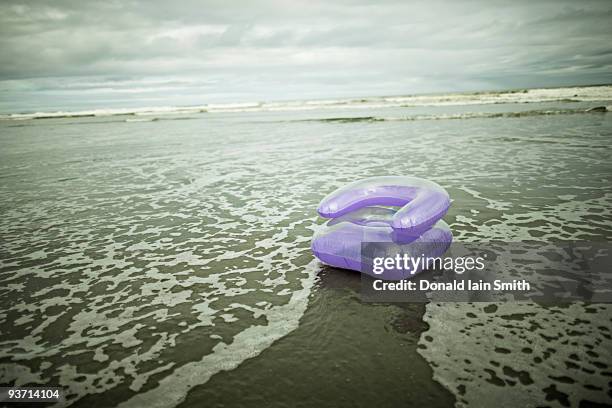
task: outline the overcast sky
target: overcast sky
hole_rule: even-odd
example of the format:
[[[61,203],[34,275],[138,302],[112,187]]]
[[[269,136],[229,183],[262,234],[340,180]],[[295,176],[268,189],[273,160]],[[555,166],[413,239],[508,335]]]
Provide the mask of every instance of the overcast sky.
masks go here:
[[[0,112],[137,106],[183,105],[228,102],[402,94],[602,83],[612,83],[612,1],[434,1],[370,1],[360,0],[288,1],[104,1],[61,0],[45,2],[23,2],[3,1],[0,5]]]

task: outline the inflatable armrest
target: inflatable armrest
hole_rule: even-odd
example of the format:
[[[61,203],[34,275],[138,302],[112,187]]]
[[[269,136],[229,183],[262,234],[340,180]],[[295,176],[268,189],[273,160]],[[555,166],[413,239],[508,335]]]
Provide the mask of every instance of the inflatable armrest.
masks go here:
[[[322,200],[317,210],[322,217],[329,218],[336,218],[365,207],[374,206],[387,206],[402,207],[394,214],[391,225],[394,229],[416,234],[423,233],[445,215],[450,205],[450,198],[447,192],[440,186],[433,182],[415,177],[395,176],[386,176],[382,177],[374,177],[358,181],[336,190]]]

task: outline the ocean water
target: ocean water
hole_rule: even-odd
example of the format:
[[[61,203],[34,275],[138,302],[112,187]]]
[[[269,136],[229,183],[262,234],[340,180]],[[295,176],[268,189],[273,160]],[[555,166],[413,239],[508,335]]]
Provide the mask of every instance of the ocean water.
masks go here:
[[[567,98],[563,90],[527,100],[470,97],[432,103],[347,103],[303,109],[227,109],[217,112],[196,110],[128,115],[34,119],[45,115],[2,119],[0,128],[0,384],[58,385],[67,391],[66,405],[81,406],[208,406],[485,406],[537,402],[551,406],[575,406],[592,402],[612,404],[612,307],[605,305],[540,306],[533,304],[374,304],[361,302],[359,274],[323,266],[309,253],[310,238],[322,222],[314,211],[320,199],[333,189],[359,178],[385,174],[424,176],[446,187],[454,201],[446,218],[457,240],[612,240],[612,115],[588,109],[612,104],[610,86]]]

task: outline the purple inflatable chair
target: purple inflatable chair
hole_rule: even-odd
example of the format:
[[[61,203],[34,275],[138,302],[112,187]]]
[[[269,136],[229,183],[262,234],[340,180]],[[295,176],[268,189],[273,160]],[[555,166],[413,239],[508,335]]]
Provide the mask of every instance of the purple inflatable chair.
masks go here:
[[[436,183],[416,177],[386,176],[365,179],[352,183],[333,192],[322,200],[317,211],[323,217],[332,219],[314,236],[311,246],[314,255],[323,262],[332,266],[370,273],[366,266],[369,260],[361,256],[362,243],[391,243],[384,246],[388,252],[432,256],[439,256],[447,250],[452,240],[452,235],[447,224],[441,220],[450,206],[450,199],[448,193]],[[385,279],[402,279],[409,277],[404,274],[395,274],[391,276],[384,276]],[[424,254],[419,253],[424,247],[428,253]]]

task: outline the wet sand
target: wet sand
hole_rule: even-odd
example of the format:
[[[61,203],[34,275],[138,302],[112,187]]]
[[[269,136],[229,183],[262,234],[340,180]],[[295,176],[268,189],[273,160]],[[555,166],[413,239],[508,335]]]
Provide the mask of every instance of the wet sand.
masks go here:
[[[300,321],[298,328],[252,360],[248,360],[235,370],[218,374],[206,384],[193,389],[179,407],[198,407],[204,400],[209,407],[235,406],[304,407],[387,407],[410,406],[453,407],[455,397],[432,378],[433,374],[429,365],[417,352],[419,337],[429,327],[422,320],[425,309],[424,304],[397,303],[392,305],[364,303],[360,300],[360,277],[352,272],[324,267],[310,299],[308,309]]]
[[[0,384],[57,384],[65,389],[72,406],[194,406],[204,399],[219,406],[256,405],[264,399],[272,404],[314,406],[330,400],[336,405],[380,405],[489,406],[502,400],[556,406],[611,402],[610,309],[602,305],[544,309],[538,306],[499,305],[495,311],[471,304],[389,305],[361,303],[357,275],[325,267],[313,260],[308,243],[321,222],[313,209],[326,193],[354,179],[385,174],[404,174],[429,178],[446,187],[454,201],[446,218],[457,240],[612,240],[611,148],[612,120],[609,113],[585,113],[586,109],[609,101],[400,108],[347,109],[336,111],[218,113],[146,122],[126,122],[124,118],[65,118],[2,122],[0,161],[0,239],[3,243],[0,254]],[[369,115],[383,120],[352,120]]]

